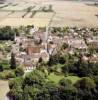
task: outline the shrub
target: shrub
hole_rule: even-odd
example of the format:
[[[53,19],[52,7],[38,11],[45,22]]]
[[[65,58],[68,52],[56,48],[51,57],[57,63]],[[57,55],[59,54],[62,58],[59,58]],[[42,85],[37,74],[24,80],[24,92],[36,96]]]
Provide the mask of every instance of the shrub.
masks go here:
[[[20,76],[24,75],[24,71],[22,67],[19,67],[15,69],[15,72],[16,76]]]
[[[4,79],[15,78],[16,76],[14,72],[15,71],[10,71],[6,70],[8,71],[4,71],[0,73],[0,79]]]
[[[15,78],[16,76],[14,72],[11,71],[7,73],[5,77],[7,79],[11,78]]]

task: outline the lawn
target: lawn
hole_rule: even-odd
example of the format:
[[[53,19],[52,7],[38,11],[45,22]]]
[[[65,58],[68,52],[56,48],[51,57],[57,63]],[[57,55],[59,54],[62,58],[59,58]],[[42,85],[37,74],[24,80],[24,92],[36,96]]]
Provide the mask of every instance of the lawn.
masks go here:
[[[65,77],[62,75],[57,75],[53,73],[51,73],[48,77],[49,82],[50,81],[52,81],[57,84],[58,84],[59,81]]]
[[[68,76],[64,78],[68,79],[72,81],[72,84],[76,83],[77,81],[81,79],[80,77],[76,76]]]
[[[54,82],[56,84],[58,84],[60,80],[64,78],[67,79],[71,80],[73,85],[75,83],[79,80],[80,80],[80,78],[76,76],[69,76],[65,77],[64,75],[56,75],[55,73],[51,73],[47,78],[49,79],[47,80]]]

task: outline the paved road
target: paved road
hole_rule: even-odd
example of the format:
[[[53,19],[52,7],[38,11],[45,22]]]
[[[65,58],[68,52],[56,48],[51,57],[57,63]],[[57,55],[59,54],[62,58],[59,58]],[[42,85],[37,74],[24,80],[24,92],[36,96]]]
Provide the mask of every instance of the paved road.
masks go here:
[[[4,81],[0,80],[0,100],[8,100],[6,96],[6,94],[7,94],[9,90],[8,81]]]

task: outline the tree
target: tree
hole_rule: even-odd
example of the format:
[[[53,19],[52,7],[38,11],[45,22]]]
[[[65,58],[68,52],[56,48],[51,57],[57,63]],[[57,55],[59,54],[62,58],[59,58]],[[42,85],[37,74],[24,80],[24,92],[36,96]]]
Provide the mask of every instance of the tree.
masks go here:
[[[91,90],[89,89],[93,89],[97,86],[96,85],[93,79],[92,79],[88,77],[85,77],[80,80],[75,84],[77,88],[86,89]]]
[[[0,40],[12,40],[13,42],[14,38],[15,31],[13,31],[13,29],[9,26],[5,26],[7,27],[0,28]]]
[[[24,81],[25,86],[26,84],[30,86],[36,85],[35,84],[40,86],[41,85],[43,84],[45,80],[44,81],[45,77],[45,74],[42,72],[38,70],[34,70],[34,71],[26,75]]]
[[[72,82],[68,79],[64,79],[66,78],[62,79],[59,81],[59,83],[60,85],[65,87],[73,85],[72,84]]]
[[[59,58],[59,62],[60,64],[64,64],[65,63],[65,59],[63,55],[62,54]]]
[[[95,77],[94,75],[94,80],[96,84],[96,88],[98,91],[98,75],[96,75]]]
[[[52,10],[53,12],[52,5],[49,5],[49,9],[50,13]]]
[[[23,97],[23,89],[22,91],[23,78],[21,77],[17,77],[19,78],[11,79],[9,81],[9,86],[10,90],[8,94],[9,97],[13,99],[11,100],[24,100]]]
[[[79,75],[81,77],[89,76],[91,73],[90,69],[87,62],[86,62],[80,61],[82,62],[77,62],[80,63],[79,66],[77,64],[77,75]]]
[[[11,53],[11,57],[10,64],[11,69],[16,69],[16,63],[15,54],[13,53]]]
[[[44,62],[43,61],[42,57],[40,57],[38,62],[40,63]]]
[[[59,52],[53,55],[50,55],[49,61],[48,64],[50,66],[60,64],[64,64],[65,63],[65,59],[64,55],[63,55]]]
[[[16,35],[16,36],[20,36],[19,30],[16,28],[13,29],[13,30]]]
[[[27,10],[27,12],[30,12],[32,9],[32,7],[28,7]]]
[[[75,85],[78,90],[78,98],[81,100],[97,100],[97,99],[98,95],[97,97],[98,93],[96,91],[96,85],[93,79],[92,79],[88,77],[85,77],[83,78],[76,83]]]
[[[65,49],[68,48],[68,44],[64,43],[63,42],[61,49]]]
[[[48,64],[50,66],[54,65],[59,63],[58,56],[58,54],[54,54],[56,55],[50,55],[50,56]]]
[[[93,65],[92,70],[94,75],[98,75],[98,62],[94,64]]]
[[[24,71],[22,67],[17,67],[19,68],[16,68],[15,72],[16,76],[20,76],[24,75]]]
[[[0,65],[0,72],[4,70],[2,65]]]

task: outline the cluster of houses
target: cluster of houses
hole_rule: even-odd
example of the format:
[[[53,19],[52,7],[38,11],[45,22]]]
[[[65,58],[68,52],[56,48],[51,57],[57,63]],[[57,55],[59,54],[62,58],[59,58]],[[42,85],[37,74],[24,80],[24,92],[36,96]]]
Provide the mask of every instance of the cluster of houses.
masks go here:
[[[64,41],[67,45],[68,43],[69,49],[66,51],[72,54],[79,52],[82,56],[82,59],[85,61],[94,62],[98,62],[98,29],[96,28],[81,28],[71,29],[70,27],[68,35],[65,35],[64,37]],[[96,52],[93,52],[94,51]]]
[[[80,29],[82,28],[73,29],[75,28],[71,28],[67,29],[67,34],[62,35],[64,36],[59,36],[51,32],[48,33],[48,37],[47,34],[45,31],[41,31],[40,29],[34,30],[35,29],[30,30],[30,34],[32,35],[32,38],[28,38],[26,35],[22,34],[19,36],[15,36],[15,42],[16,43],[12,44],[12,52],[15,53],[16,60],[20,63],[19,64],[23,65],[26,71],[30,71],[35,68],[36,68],[36,64],[37,64],[40,58],[42,58],[43,61],[46,62],[49,60],[50,55],[57,53],[60,49],[61,51],[61,47],[65,42],[68,46],[68,48],[67,48],[63,51],[72,54],[73,54],[78,50],[84,55],[83,58],[85,60],[89,60],[94,61],[98,60],[98,58],[97,54],[95,54],[88,58],[85,54],[89,52],[89,45],[93,46],[93,48],[98,49],[98,35],[94,36],[92,31],[96,32],[96,34],[98,34],[98,30],[92,30],[88,28]]]
[[[60,41],[59,37],[55,37],[57,38],[51,36],[50,34],[47,40],[46,37],[46,32],[43,32],[39,30],[35,31],[33,29],[32,33],[30,29],[30,33],[32,36],[32,38],[28,38],[28,36],[27,36],[23,34],[22,34],[19,36],[15,36],[15,40],[13,44],[12,43],[12,48],[11,53],[12,51],[15,55],[16,60],[20,65],[24,66],[24,67],[26,71],[30,71],[35,68],[36,68],[36,64],[37,64],[40,58],[45,62],[49,61],[49,56],[53,53],[55,52],[56,54],[56,48],[60,42],[59,39]]]

